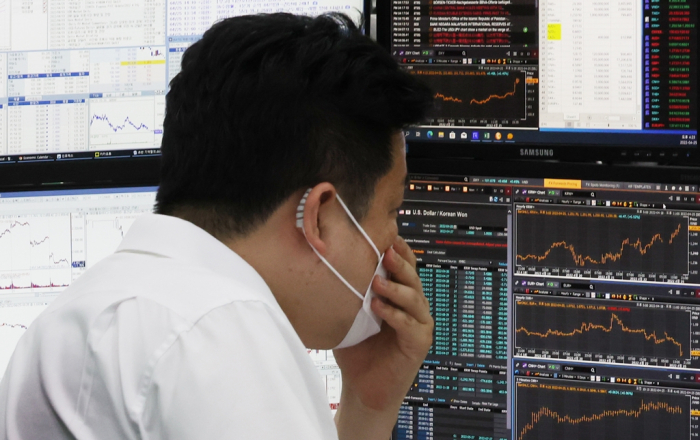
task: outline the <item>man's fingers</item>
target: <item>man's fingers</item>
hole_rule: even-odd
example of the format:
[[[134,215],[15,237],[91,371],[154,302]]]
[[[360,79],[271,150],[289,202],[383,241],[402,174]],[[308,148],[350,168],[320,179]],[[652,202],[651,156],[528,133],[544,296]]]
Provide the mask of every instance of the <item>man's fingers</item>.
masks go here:
[[[407,261],[394,249],[389,248],[386,252],[383,263],[384,266],[392,275],[391,279],[397,282],[414,288],[417,290],[422,290],[422,284],[414,265],[412,265]]]
[[[376,314],[385,321],[393,328],[399,332],[404,332],[408,330],[410,326],[418,324],[418,321],[409,314],[402,310],[384,302],[377,298],[373,302],[372,307]]]
[[[399,339],[406,341],[411,341],[412,348],[419,352],[423,352],[422,357],[432,344],[432,338],[434,322],[430,318],[430,321],[425,323],[420,322],[406,312],[381,301],[379,298],[375,298],[371,304],[372,310],[390,326],[395,330]]]
[[[375,292],[390,301],[399,309],[403,311],[409,316],[422,324],[426,324],[432,322],[429,305],[428,301],[422,293],[422,290],[417,290],[407,285],[405,285],[389,280],[383,280],[379,275],[372,280],[372,287]]]
[[[397,236],[393,245],[393,249],[405,260],[411,265],[415,271],[416,265],[417,260],[414,253],[409,246],[401,236]]]

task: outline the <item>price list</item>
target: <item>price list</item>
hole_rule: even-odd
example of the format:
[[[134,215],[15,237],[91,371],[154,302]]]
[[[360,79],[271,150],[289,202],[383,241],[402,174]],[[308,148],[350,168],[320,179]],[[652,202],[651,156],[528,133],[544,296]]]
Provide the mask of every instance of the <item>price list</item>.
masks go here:
[[[507,360],[507,267],[467,266],[432,264],[420,264],[418,269],[423,285],[424,293],[431,304],[431,313],[435,320],[434,342],[429,355],[467,357],[482,359]]]
[[[509,435],[506,427],[507,421],[506,409],[469,405],[407,402],[400,408],[396,433],[396,438],[400,440],[416,439],[421,440],[448,440],[459,439],[482,440],[509,440]]]
[[[645,128],[660,130],[697,130],[698,93],[697,52],[698,2],[693,0],[675,0],[671,2],[664,0],[645,0],[644,53],[644,113]]]
[[[485,440],[505,440],[509,438],[507,427],[507,340],[508,336],[507,207],[478,203],[488,199],[482,192],[452,191],[452,186],[437,182],[410,184],[407,199],[399,214],[399,232],[411,246],[417,258],[417,270],[435,322],[433,344],[404,401],[393,438],[399,440],[420,439],[425,440],[462,439]],[[424,187],[427,194],[420,194]]]

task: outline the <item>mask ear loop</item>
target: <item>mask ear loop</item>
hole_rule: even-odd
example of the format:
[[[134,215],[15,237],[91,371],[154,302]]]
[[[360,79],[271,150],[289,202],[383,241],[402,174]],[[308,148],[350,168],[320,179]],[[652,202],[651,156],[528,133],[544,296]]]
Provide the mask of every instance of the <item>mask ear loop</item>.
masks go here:
[[[308,240],[303,223],[303,219],[305,204],[309,194],[312,190],[311,188],[306,191],[297,209],[296,217],[297,219],[296,226],[301,229],[304,236],[307,242],[318,257],[352,292],[362,300],[364,300],[364,296],[355,289],[317,250]],[[377,253],[376,248],[370,239],[373,248]],[[347,209],[341,200],[341,203],[347,212]],[[351,217],[357,226],[357,223],[351,215]],[[366,234],[360,229],[363,233],[366,238]]]
[[[349,217],[364,237],[370,244],[376,255],[378,259],[381,259],[381,255],[377,248],[371,239],[364,230],[359,224],[349,209],[342,200],[338,194],[335,195],[337,199],[348,215]]]

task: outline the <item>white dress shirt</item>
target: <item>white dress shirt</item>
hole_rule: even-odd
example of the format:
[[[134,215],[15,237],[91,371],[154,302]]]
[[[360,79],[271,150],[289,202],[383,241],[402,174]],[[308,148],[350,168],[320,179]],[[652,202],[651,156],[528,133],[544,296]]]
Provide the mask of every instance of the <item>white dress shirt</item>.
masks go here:
[[[94,266],[69,287],[33,322],[17,346],[0,387],[0,438],[13,440],[106,439],[180,439],[333,440],[338,436],[321,380],[305,348],[265,282],[253,268],[222,243],[189,222],[163,215],[147,214],[135,221],[116,253]]]

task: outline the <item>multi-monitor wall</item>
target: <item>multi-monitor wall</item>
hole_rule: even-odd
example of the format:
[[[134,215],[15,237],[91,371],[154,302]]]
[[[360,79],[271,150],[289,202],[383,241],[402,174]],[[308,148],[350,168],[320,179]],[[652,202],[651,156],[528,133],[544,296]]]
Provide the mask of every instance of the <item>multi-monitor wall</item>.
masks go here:
[[[643,161],[687,161],[696,157],[698,122],[698,3],[693,0],[533,0],[487,1],[388,0],[378,4],[378,34],[380,40],[404,68],[423,79],[434,89],[437,108],[426,121],[405,133],[413,145],[411,153],[425,155],[438,153],[463,156]]]
[[[696,438],[700,413],[700,248],[700,175],[695,170],[482,162],[409,158],[410,179],[398,226],[418,257],[418,269],[436,321],[434,344],[402,407],[394,439],[548,440],[562,438]],[[5,366],[17,340],[38,313],[79,275],[116,248],[135,216],[152,210],[164,94],[184,51],[215,20],[232,15],[283,9],[305,13],[362,8],[364,1],[143,2],[139,14],[124,15],[121,2],[99,3],[103,15],[59,3],[0,2],[0,50],[0,252],[0,372]],[[662,161],[691,155],[697,143],[697,3],[690,1],[514,1],[504,2],[389,0],[380,3],[379,35],[401,64],[433,85],[439,107],[431,119],[407,131],[409,155],[452,154],[463,156],[568,157],[566,151],[588,160],[617,159]],[[340,376],[330,352],[310,351],[324,379],[332,408],[339,402]]]
[[[697,419],[700,415],[700,174],[695,168],[649,169],[589,165],[533,164],[447,160],[409,159],[410,178],[398,219],[399,230],[418,256],[418,271],[435,320],[434,343],[402,406],[394,439],[571,440],[596,438],[693,439],[699,433]],[[0,192],[0,371],[8,361],[15,344],[33,320],[75,278],[115,250],[136,216],[152,211],[155,187],[142,186]],[[331,352],[311,350],[333,408],[339,403],[341,380]]]

